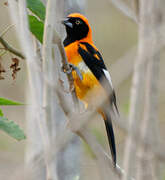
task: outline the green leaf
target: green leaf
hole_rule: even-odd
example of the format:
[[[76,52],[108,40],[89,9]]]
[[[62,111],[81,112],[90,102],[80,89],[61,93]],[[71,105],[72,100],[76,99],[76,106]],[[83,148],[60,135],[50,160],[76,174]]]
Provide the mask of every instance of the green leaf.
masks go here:
[[[44,26],[43,22],[40,21],[34,16],[29,15],[28,18],[29,16],[29,24],[30,30],[35,37],[42,43],[43,42],[43,38]]]
[[[9,120],[3,117],[0,117],[0,130],[4,131],[5,132],[10,136],[16,139],[17,140],[21,140],[26,138],[26,137],[22,129],[20,129],[20,127],[14,122],[13,121],[9,121]]]
[[[43,21],[45,20],[45,16],[46,10],[44,4],[39,0],[26,0],[27,4],[27,6],[29,9],[31,11]]]
[[[4,115],[2,111],[2,109],[0,109],[0,116],[2,117]]]
[[[7,99],[0,97],[0,105],[24,105],[21,103],[17,102]]]

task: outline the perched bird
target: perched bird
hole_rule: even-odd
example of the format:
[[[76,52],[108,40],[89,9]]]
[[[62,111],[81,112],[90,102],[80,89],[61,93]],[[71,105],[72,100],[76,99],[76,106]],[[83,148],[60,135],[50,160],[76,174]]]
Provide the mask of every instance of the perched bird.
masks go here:
[[[64,41],[64,45],[68,61],[72,65],[79,71],[73,70],[72,72],[76,94],[79,99],[84,102],[86,108],[97,107],[97,97],[106,97],[105,103],[99,107],[98,106],[98,111],[102,116],[104,120],[111,152],[114,165],[116,167],[116,150],[114,134],[111,120],[111,116],[113,112],[118,113],[116,102],[116,98],[111,79],[110,75],[105,65],[102,57],[98,50],[93,43],[92,38],[92,31],[87,18],[83,15],[78,13],[72,13],[64,20],[61,22],[65,25],[66,31],[66,37]],[[111,113],[110,112],[111,109]]]

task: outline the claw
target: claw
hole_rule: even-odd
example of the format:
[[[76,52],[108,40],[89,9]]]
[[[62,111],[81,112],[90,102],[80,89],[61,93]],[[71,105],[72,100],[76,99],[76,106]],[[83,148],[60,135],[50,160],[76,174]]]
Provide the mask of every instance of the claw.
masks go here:
[[[70,68],[68,69],[66,69],[63,65],[62,70],[63,72],[69,74],[73,71],[71,70],[75,70],[81,81],[82,79],[83,81],[83,77],[80,71],[77,67],[72,64],[69,64]]]
[[[61,69],[64,73],[69,74],[72,72],[72,67],[68,68],[67,68],[64,66],[62,66]]]

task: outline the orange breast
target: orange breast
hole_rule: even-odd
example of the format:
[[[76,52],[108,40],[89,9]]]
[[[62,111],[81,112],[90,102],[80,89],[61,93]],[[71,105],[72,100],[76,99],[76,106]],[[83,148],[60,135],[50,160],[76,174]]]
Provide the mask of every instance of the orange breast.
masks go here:
[[[87,99],[87,92],[88,94],[91,90],[92,92],[95,87],[99,88],[98,87],[99,83],[98,82],[94,75],[89,71],[90,72],[82,72],[81,70],[81,73],[83,77],[82,81],[74,70],[73,72],[74,84],[75,86],[77,97],[82,100],[87,101],[89,100],[89,96]]]
[[[78,63],[82,60],[80,55],[78,53],[78,44],[79,43],[75,42],[73,43],[72,43],[66,47],[65,48],[66,53],[68,61],[70,62],[68,63],[74,64],[76,67],[77,63]]]
[[[102,89],[97,79],[96,78],[84,62],[80,55],[78,53],[78,44],[75,42],[66,47],[65,48],[67,56],[69,63],[70,63],[76,66],[79,70],[80,71],[83,78],[82,81],[79,77],[76,72],[77,71],[73,71],[72,74],[74,79],[74,83],[77,97],[82,100],[88,104],[93,102],[92,98],[93,99],[95,100],[99,92],[100,94],[100,89]],[[91,94],[92,92],[92,96]]]

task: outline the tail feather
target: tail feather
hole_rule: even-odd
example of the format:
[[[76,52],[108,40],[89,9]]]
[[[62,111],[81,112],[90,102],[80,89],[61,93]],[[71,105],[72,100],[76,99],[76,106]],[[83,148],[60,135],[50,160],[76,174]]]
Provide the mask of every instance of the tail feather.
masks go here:
[[[111,120],[111,117],[108,115],[104,114],[104,120],[107,134],[110,148],[111,153],[114,165],[115,168],[116,166],[116,152],[115,139],[114,135],[113,128]]]

